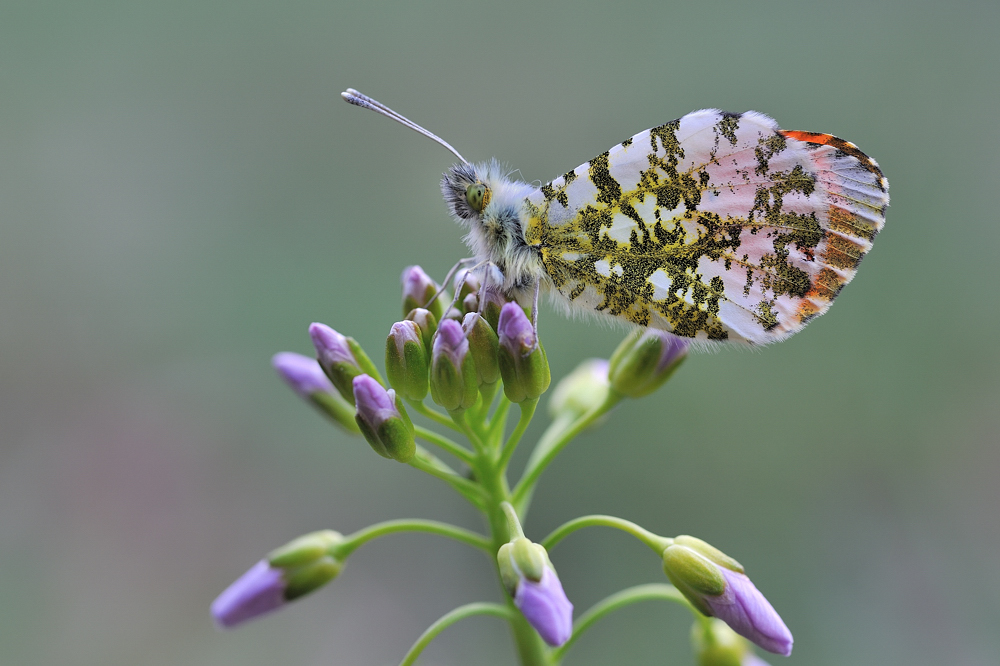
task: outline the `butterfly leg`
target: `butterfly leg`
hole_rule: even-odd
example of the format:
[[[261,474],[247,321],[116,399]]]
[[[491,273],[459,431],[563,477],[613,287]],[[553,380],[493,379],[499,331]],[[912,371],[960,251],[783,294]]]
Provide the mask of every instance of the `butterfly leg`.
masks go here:
[[[447,287],[456,272],[466,265],[476,260],[470,257],[461,259],[449,270],[444,279],[441,287],[429,300],[425,307],[429,307]],[[454,301],[451,305],[454,306]]]
[[[537,322],[538,314],[538,308],[540,289],[541,282],[536,279],[534,289],[532,310],[531,313],[531,318],[533,331],[536,341],[538,338]]]

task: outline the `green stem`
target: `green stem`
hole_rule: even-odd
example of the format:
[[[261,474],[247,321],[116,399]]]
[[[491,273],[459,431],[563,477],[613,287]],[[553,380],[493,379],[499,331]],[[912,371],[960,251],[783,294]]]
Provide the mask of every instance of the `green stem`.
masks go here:
[[[470,464],[474,458],[473,453],[463,446],[446,437],[426,428],[415,425],[414,427],[416,436],[430,443],[434,444],[468,464]]]
[[[549,551],[564,538],[573,532],[585,527],[598,526],[609,527],[621,530],[635,537],[659,555],[669,546],[673,543],[673,539],[659,536],[632,522],[614,516],[604,515],[590,515],[577,518],[562,524],[539,543]]]
[[[509,500],[509,491],[503,470],[497,466],[492,450],[483,449],[473,465],[477,478],[481,481],[485,497],[484,512],[489,523],[492,553],[495,555],[503,544],[509,541],[511,534],[508,520],[503,507]],[[511,610],[510,624],[521,665],[526,666],[550,666],[547,649],[540,637],[514,605],[513,600],[505,589],[504,594],[507,607]],[[498,565],[494,556],[494,563],[498,580],[503,588]]]
[[[519,515],[523,516],[526,512],[529,497],[541,474],[561,451],[563,447],[621,400],[623,396],[610,391],[605,401],[586,412],[577,419],[568,427],[552,435],[552,440],[544,436],[537,446],[539,456],[533,454],[524,473],[513,491],[512,502]]]
[[[502,384],[498,381],[490,385],[485,384],[480,386],[481,404],[475,415],[475,420],[481,423],[485,423],[491,406],[495,397],[497,390]]]
[[[465,411],[456,411],[451,414],[453,422],[455,423],[470,441],[478,454],[483,455],[487,450],[486,446],[479,434],[470,426]]]
[[[675,602],[688,608],[696,617],[700,615],[690,604],[677,589],[672,586],[664,584],[647,584],[625,589],[602,600],[589,609],[575,621],[571,638],[563,645],[552,651],[553,663],[559,663],[565,653],[586,630],[605,616],[616,610],[633,603],[650,600],[663,600]]]
[[[409,400],[405,402],[416,411],[422,415],[439,424],[452,429],[458,432],[462,432],[461,428],[457,427],[453,421],[447,416],[436,410],[429,407],[421,401]]]
[[[343,542],[331,553],[339,559],[345,559],[362,545],[374,539],[394,533],[405,532],[419,532],[428,533],[444,536],[487,552],[491,553],[491,542],[487,537],[471,531],[450,524],[437,521],[420,519],[399,519],[376,523],[347,536]]]
[[[417,640],[400,663],[400,666],[410,666],[415,663],[418,657],[423,650],[438,634],[451,625],[465,618],[477,615],[492,615],[512,620],[512,610],[504,605],[492,603],[477,602],[464,605],[453,610],[443,616],[431,625]]]
[[[483,495],[482,486],[459,475],[449,466],[422,447],[418,445],[416,455],[407,463],[411,466],[427,473],[446,482],[477,507],[482,507]]]
[[[512,403],[507,399],[505,394],[501,393],[498,406],[488,424],[488,437],[491,445],[498,446],[499,442],[502,437],[508,414]]]
[[[526,400],[519,405],[520,413],[520,418],[514,430],[503,447],[497,467],[501,472],[505,471],[514,452],[523,435],[530,423],[535,412],[538,402],[538,398],[530,400]]]

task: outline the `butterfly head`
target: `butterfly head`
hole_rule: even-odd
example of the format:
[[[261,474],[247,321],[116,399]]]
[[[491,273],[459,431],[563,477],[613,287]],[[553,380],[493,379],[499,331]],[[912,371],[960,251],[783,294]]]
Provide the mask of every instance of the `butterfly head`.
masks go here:
[[[470,164],[461,163],[453,165],[444,175],[441,182],[441,190],[452,214],[459,220],[467,222],[480,218],[484,210],[489,204],[493,196],[492,188],[480,177],[475,166]]]

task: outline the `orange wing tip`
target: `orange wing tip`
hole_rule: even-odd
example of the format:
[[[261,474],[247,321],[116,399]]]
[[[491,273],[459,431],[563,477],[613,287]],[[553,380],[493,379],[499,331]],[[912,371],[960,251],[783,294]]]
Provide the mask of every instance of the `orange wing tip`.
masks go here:
[[[815,145],[827,145],[853,157],[857,159],[865,169],[877,176],[880,189],[884,192],[888,190],[888,183],[876,161],[865,154],[853,143],[829,134],[799,131],[779,130],[779,133],[786,137]]]

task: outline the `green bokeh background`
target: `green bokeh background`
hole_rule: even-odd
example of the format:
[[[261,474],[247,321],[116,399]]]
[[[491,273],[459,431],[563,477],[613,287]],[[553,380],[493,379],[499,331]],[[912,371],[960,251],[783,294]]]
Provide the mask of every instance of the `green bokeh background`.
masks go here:
[[[995,664],[1000,662],[1000,449],[1000,306],[996,276],[1000,242],[995,200],[1000,184],[1000,4],[993,2],[681,3],[447,2],[198,2],[4,2],[0,13],[0,663],[22,665],[395,664],[422,629],[456,604],[498,597],[486,558],[460,545],[427,536],[392,536],[360,550],[332,586],[266,620],[226,634],[212,628],[207,605],[222,588],[270,549],[315,528],[351,531],[377,520],[403,516],[438,518],[478,529],[478,519],[439,482],[374,455],[363,442],[338,433],[294,397],[273,374],[268,358],[281,349],[308,352],[307,324],[321,320],[355,337],[377,357],[399,306],[398,274],[415,262],[439,278],[464,251],[457,227],[448,219],[436,185],[451,156],[412,132],[340,102],[341,89],[358,87],[445,137],[470,159],[505,159],[529,181],[551,179],[645,128],[704,107],[768,112],[786,128],[830,132],[854,141],[880,162],[893,187],[887,226],[856,279],[829,314],[787,342],[756,353],[731,349],[692,357],[662,392],[620,408],[603,428],[578,439],[543,478],[526,531],[536,539],[575,514],[616,513],[664,534],[694,533],[740,559],[796,635],[792,664]],[[566,664],[690,664],[685,610],[647,603],[612,616],[579,641]],[[641,546],[615,531],[590,530],[570,538],[551,553],[578,612],[624,585],[664,580],[657,561]],[[512,664],[509,636],[494,618],[479,618],[449,630],[426,651],[425,664]],[[544,310],[540,327],[557,377],[585,356],[608,356],[622,332]]]

